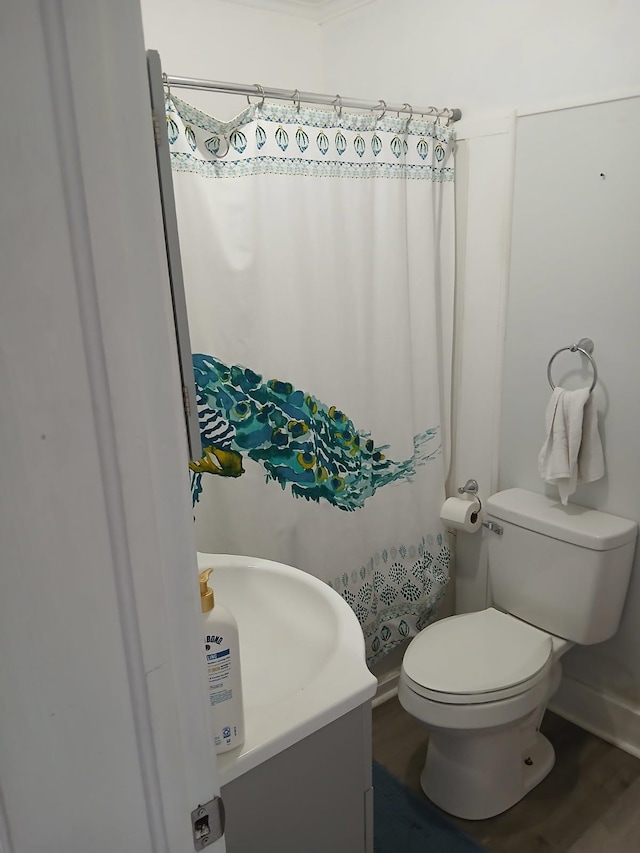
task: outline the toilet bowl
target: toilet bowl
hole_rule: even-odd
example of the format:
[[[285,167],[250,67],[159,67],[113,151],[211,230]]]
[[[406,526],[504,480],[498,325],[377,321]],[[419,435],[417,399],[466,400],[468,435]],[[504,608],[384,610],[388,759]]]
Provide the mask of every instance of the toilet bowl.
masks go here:
[[[554,750],[538,729],[546,704],[559,685],[561,672],[559,658],[572,644],[538,629],[494,608],[453,617],[432,624],[419,634],[405,653],[399,685],[399,699],[404,708],[428,728],[430,733],[427,757],[420,782],[427,797],[446,812],[470,819],[483,819],[504,811],[516,803],[550,771],[554,762]]]
[[[402,665],[398,696],[403,707],[430,730],[428,747],[420,786],[430,800],[447,812],[466,819],[486,819],[509,809],[550,772],[555,760],[552,745],[538,730],[547,704],[561,681],[560,657],[576,643],[587,645],[608,640],[618,629],[632,565],[638,527],[635,522],[576,505],[562,506],[558,501],[520,489],[509,489],[492,496],[487,500],[487,516],[492,522],[487,532],[488,569],[493,605],[479,612],[448,617],[425,628],[408,646]]]

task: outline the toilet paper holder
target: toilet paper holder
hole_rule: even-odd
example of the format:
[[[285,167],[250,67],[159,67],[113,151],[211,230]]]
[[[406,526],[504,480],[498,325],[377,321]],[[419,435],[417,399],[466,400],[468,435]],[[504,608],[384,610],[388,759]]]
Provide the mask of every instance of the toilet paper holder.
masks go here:
[[[479,505],[478,513],[482,510],[482,504],[478,493],[479,487],[478,482],[474,479],[468,479],[464,486],[460,486],[457,490],[459,494],[470,494],[478,501]],[[487,522],[483,520],[482,526],[499,536],[503,534],[503,527],[500,525],[492,521]]]
[[[482,512],[482,502],[478,493],[479,486],[477,480],[468,480],[463,486],[458,486],[458,494],[463,495],[470,495],[476,499],[479,504],[478,513]],[[501,524],[496,524],[495,521],[483,521],[482,526],[494,533],[498,536],[502,536],[503,532],[503,528]]]
[[[457,491],[461,494],[467,493],[472,494],[476,496],[479,489],[478,482],[474,479],[468,479],[464,486],[458,487]]]
[[[478,501],[479,506],[478,513],[482,510],[482,505],[481,500],[478,493],[479,489],[479,483],[474,479],[468,479],[464,486],[460,486],[457,490],[459,494],[469,494]]]

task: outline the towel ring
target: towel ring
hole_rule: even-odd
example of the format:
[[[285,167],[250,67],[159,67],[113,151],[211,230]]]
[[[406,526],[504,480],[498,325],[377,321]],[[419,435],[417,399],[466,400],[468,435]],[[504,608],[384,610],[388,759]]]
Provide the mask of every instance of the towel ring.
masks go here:
[[[588,392],[591,393],[595,387],[598,377],[598,373],[596,365],[591,353],[593,352],[594,346],[593,341],[587,338],[582,338],[578,343],[558,349],[551,357],[548,364],[547,372],[547,376],[549,384],[552,389],[556,387],[552,381],[551,370],[552,364],[557,355],[564,351],[578,352],[584,355],[590,361],[593,372],[593,380]]]

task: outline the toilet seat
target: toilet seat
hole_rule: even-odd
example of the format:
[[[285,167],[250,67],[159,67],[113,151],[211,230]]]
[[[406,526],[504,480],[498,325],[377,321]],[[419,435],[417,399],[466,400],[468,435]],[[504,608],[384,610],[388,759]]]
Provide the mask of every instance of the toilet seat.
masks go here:
[[[546,678],[553,661],[553,645],[551,635],[494,608],[447,618],[426,627],[410,644],[405,654],[402,667],[405,683],[413,692],[435,702],[456,705],[489,703],[524,693]]]

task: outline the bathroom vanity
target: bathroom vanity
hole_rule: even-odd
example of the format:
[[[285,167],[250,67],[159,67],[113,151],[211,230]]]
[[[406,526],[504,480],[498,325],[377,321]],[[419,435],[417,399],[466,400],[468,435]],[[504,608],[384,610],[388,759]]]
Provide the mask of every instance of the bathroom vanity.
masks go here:
[[[363,634],[353,611],[335,590],[307,573],[279,563],[248,557],[208,554],[198,554],[199,570],[214,567],[211,582],[217,600],[231,610],[238,623],[244,699],[245,744],[218,756],[218,770],[226,816],[225,841],[229,853],[373,853],[373,820],[371,704],[378,682],[366,667]]]

